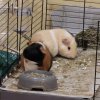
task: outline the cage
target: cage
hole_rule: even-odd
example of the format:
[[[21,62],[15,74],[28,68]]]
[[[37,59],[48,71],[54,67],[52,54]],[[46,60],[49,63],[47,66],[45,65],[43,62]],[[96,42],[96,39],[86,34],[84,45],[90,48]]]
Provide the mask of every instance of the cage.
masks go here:
[[[1,87],[0,88],[0,96],[1,100],[9,100],[28,99],[33,100],[31,99],[36,99],[41,100],[39,99],[49,100],[53,98],[57,100],[99,100],[100,98],[100,93],[99,89],[100,81],[100,61],[99,54],[100,56],[99,45],[99,40],[100,12],[99,1],[81,0],[55,0],[57,1],[49,0],[3,0],[5,1],[0,1],[0,29],[1,27],[0,34],[0,57],[1,61],[0,76]],[[56,61],[50,70],[54,72],[58,79],[58,90],[50,92],[25,91],[23,90],[17,89],[17,85],[16,83],[18,79],[18,74],[16,73],[17,75],[12,77],[13,71],[16,71],[18,63],[19,63],[20,56],[23,51],[23,49],[27,46],[27,42],[32,36],[37,31],[44,29],[50,29],[54,28],[63,28],[67,30],[76,38],[78,46],[78,56],[75,60],[56,57]]]

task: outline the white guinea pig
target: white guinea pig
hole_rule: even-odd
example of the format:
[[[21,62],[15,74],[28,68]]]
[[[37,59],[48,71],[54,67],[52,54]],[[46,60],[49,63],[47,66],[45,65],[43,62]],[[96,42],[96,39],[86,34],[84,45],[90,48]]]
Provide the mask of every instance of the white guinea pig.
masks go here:
[[[48,30],[42,30],[33,34],[31,41],[32,42],[38,42],[40,41],[44,43],[42,44],[45,44],[49,50],[52,56],[54,57],[58,54],[64,57],[71,58],[75,58],[77,54],[77,45],[75,39],[70,33],[63,29],[52,29]]]

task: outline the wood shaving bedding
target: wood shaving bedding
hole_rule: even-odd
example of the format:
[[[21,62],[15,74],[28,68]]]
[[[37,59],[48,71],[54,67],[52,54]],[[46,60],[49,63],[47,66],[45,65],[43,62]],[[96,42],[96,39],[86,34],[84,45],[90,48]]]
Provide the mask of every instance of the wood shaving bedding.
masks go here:
[[[55,60],[54,62],[53,60],[53,65],[50,71],[52,71],[57,78],[58,85],[58,89],[54,91],[48,92],[48,94],[52,93],[57,94],[71,96],[69,95],[74,96],[93,96],[94,90],[94,82],[95,66],[95,50],[91,49],[89,49],[85,51],[79,50],[78,49],[78,54],[77,58],[73,59],[68,59],[60,57],[56,57]],[[16,73],[14,76],[17,78],[11,78],[13,77],[8,78],[4,83],[3,81],[3,85],[7,87],[5,88],[11,88],[13,85],[13,89],[17,89],[19,88],[16,88],[18,80],[18,76],[22,73]],[[15,83],[12,83],[11,80],[15,81]],[[6,85],[9,84],[8,86]],[[14,87],[15,85],[15,88]]]

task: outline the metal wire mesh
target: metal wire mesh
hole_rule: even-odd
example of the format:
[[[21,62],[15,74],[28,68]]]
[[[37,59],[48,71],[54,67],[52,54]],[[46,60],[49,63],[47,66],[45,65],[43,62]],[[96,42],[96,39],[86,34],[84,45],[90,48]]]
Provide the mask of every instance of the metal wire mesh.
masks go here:
[[[75,36],[80,32],[83,31],[82,40],[84,40],[84,32],[91,26],[96,28],[97,29],[98,29],[97,34],[97,41],[95,46],[96,52],[95,70],[94,87],[94,95],[93,99],[95,100],[99,100],[100,98],[99,94],[97,94],[97,92],[99,93],[100,91],[96,91],[96,87],[99,85],[100,85],[98,74],[100,74],[100,72],[97,72],[98,67],[99,69],[100,64],[100,60],[98,51],[99,47],[98,42],[99,44],[98,34],[99,36],[99,26],[100,22],[97,21],[100,19],[100,7],[99,9],[100,2],[96,3],[97,2],[89,2],[85,0],[62,0],[62,3],[56,2],[55,1],[51,3],[50,0],[33,0],[30,2],[27,0],[21,0],[21,2],[18,1],[20,0],[13,0],[15,2],[12,2],[12,0],[10,0],[7,2],[3,2],[1,6],[0,4],[0,50],[5,52],[4,55],[6,55],[6,59],[7,61],[5,62],[8,67],[10,61],[8,60],[9,58],[10,52],[12,57],[12,58],[16,56],[15,54],[23,53],[22,52],[23,48],[25,48],[27,43],[27,40],[31,38],[32,34],[33,34],[37,31],[43,29],[44,26],[46,28],[44,29],[57,28],[64,28],[66,29]],[[81,46],[84,47],[83,43],[82,42]],[[45,15],[42,14],[45,13]]]
[[[37,1],[38,0],[33,0],[29,2],[28,0],[20,0],[22,1],[16,0],[7,0],[9,1],[4,1],[0,2],[0,50],[2,54],[1,55],[3,56],[0,56],[1,58],[5,59],[5,70],[7,71],[1,70],[2,71],[1,74],[3,75],[0,75],[1,79],[2,80],[5,75],[10,72],[11,69],[13,69],[12,67],[16,66],[15,65],[14,63],[16,60],[16,64],[18,64],[19,60],[20,59],[17,59],[22,52],[23,48],[25,48],[27,43],[27,40],[31,38],[32,34],[33,34],[37,31],[42,29],[42,25],[43,7],[43,2],[41,0]],[[8,60],[11,59],[14,57],[16,58],[12,60],[12,63]],[[4,68],[1,63],[1,69]]]
[[[97,90],[99,91],[96,91],[98,86],[100,86],[100,73],[99,69],[100,65],[100,56],[99,52],[100,44],[99,46],[100,41],[99,37],[100,35],[100,21],[98,21],[97,34],[97,41],[96,50],[96,54],[95,67],[95,73],[94,86],[94,95],[93,100],[99,100],[100,98],[100,89]]]

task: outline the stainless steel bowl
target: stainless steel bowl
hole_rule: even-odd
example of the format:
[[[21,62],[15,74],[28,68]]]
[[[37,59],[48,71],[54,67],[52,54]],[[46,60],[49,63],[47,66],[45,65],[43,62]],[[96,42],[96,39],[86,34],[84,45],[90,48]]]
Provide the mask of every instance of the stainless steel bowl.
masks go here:
[[[55,76],[54,76],[52,72],[45,71],[41,70],[36,70],[32,71],[27,71],[20,75],[18,85],[19,88],[27,90],[31,90],[44,91],[52,91],[57,89],[58,88],[57,84],[57,80]]]

